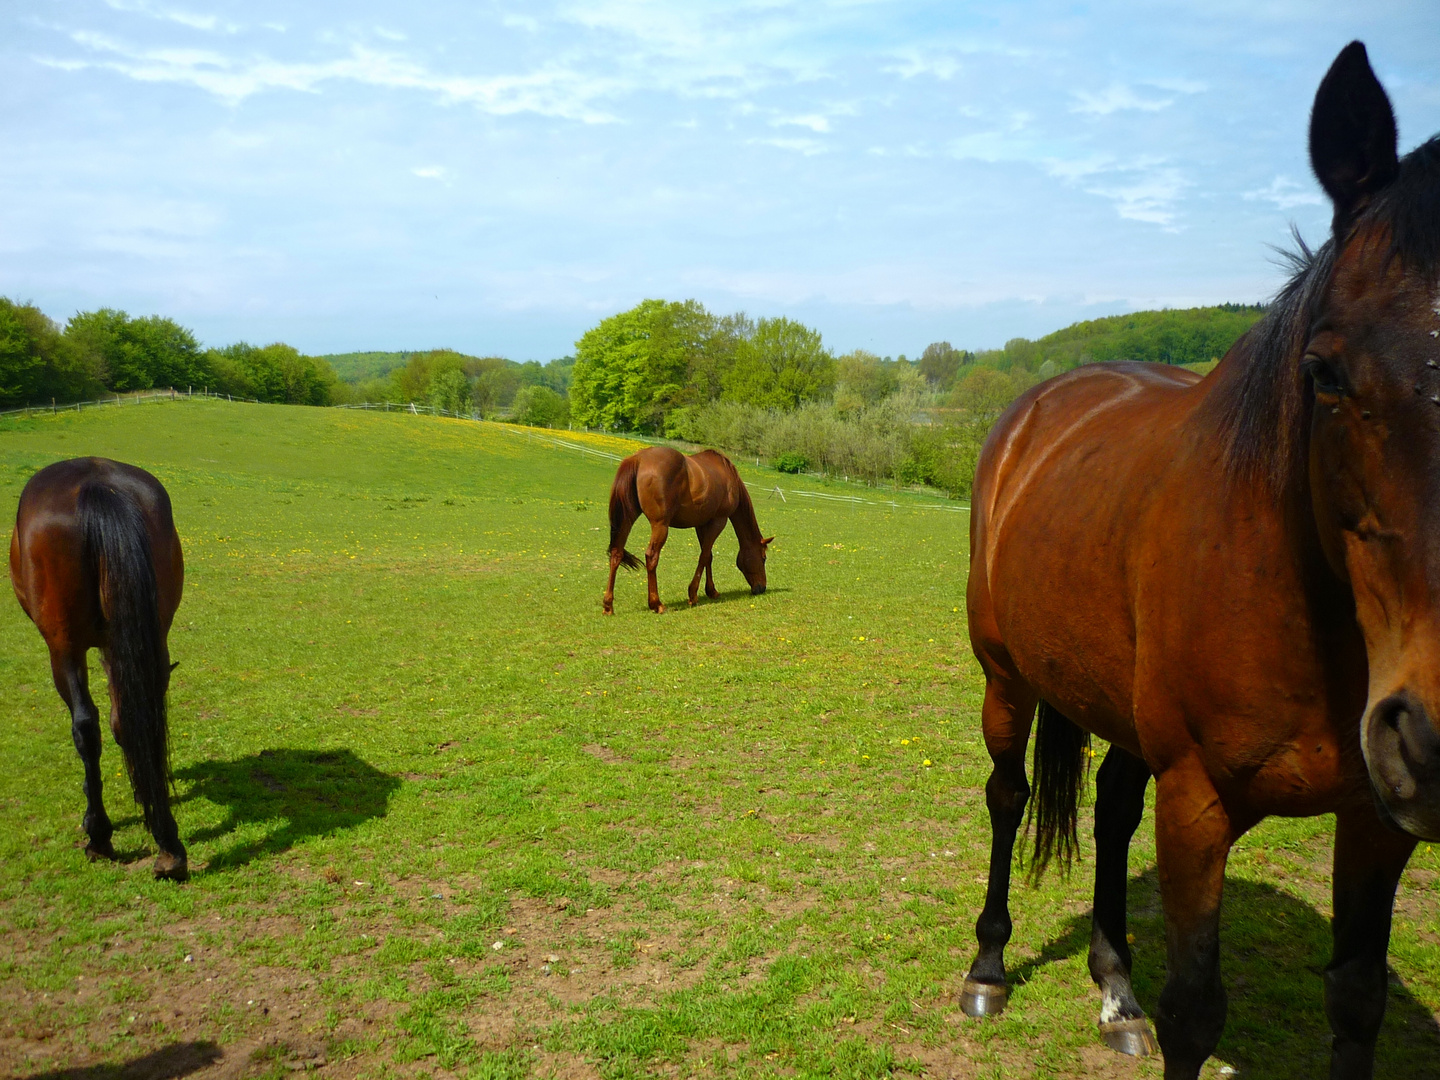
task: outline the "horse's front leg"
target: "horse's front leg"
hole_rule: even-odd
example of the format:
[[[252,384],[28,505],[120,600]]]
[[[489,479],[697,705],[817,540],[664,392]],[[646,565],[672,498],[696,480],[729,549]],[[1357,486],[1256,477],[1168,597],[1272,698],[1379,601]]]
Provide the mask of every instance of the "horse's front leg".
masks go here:
[[[1107,1045],[1120,1053],[1146,1057],[1159,1049],[1131,985],[1132,959],[1126,932],[1126,893],[1128,882],[1128,847],[1143,815],[1145,791],[1151,775],[1145,763],[1118,746],[1111,745],[1096,777],[1095,825],[1096,865],[1092,933],[1088,967],[1101,992],[1100,1032]]]
[[[88,672],[86,650],[61,644],[50,647],[52,675],[57,689],[70,711],[72,719],[72,737],[84,769],[83,788],[88,805],[81,825],[89,838],[85,853],[91,858],[113,859],[115,855],[112,844],[113,827],[103,804],[103,782],[100,768],[101,732],[98,710],[88,690]]]
[[[645,562],[648,584],[648,601],[650,609],[657,614],[664,614],[665,608],[659,597],[657,572],[659,557],[668,536],[669,527],[666,522],[652,522],[652,535],[645,554]]]
[[[1205,1061],[1213,1052],[1223,1031],[1227,1007],[1219,966],[1219,926],[1225,867],[1234,836],[1231,820],[1197,755],[1179,760],[1157,776],[1156,827],[1158,871],[1166,924],[1168,980],[1161,994],[1155,1021],[1164,1060],[1164,1080],[1196,1080]]]
[[[1002,680],[988,675],[982,711],[982,724],[986,744],[994,765],[985,790],[992,831],[992,844],[985,904],[975,926],[979,950],[963,985],[960,1001],[962,1010],[973,1018],[1002,1012],[1008,1000],[1004,952],[1012,931],[1008,900],[1013,849],[1030,791],[1025,772],[1025,754],[1036,703],[1035,694],[1018,678]]]
[[[622,521],[619,528],[613,531],[609,553],[609,574],[605,590],[602,597],[602,614],[613,615],[614,585],[618,569],[629,558],[631,568],[635,565],[634,558],[627,555],[625,547],[635,520],[632,516]]]
[[[1387,958],[1393,903],[1399,879],[1415,845],[1415,839],[1384,827],[1369,805],[1342,811],[1337,816],[1333,877],[1333,957],[1324,974],[1325,1006],[1333,1034],[1330,1080],[1368,1080],[1372,1076],[1375,1045],[1387,1003]]]
[[[722,517],[696,527],[696,531],[700,552],[695,573],[689,586],[688,595],[689,604],[693,606],[697,604],[700,579],[703,573],[706,579],[706,596],[713,599],[719,596],[714,586],[711,568],[713,560],[713,545],[725,526],[727,519]]]

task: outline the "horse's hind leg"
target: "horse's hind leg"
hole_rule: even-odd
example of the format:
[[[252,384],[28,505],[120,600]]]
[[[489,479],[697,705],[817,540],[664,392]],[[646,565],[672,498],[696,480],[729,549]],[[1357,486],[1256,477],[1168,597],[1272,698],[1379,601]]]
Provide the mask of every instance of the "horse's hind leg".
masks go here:
[[[1388,987],[1387,956],[1393,901],[1398,881],[1416,841],[1384,827],[1369,806],[1341,811],[1337,816],[1333,882],[1333,957],[1324,974],[1325,1008],[1333,1033],[1330,1080],[1369,1080],[1372,1074],[1375,1045],[1385,1010]]]
[[[972,1018],[997,1013],[1004,1009],[1008,997],[1003,952],[1013,930],[1007,903],[1014,846],[1030,791],[1025,772],[1025,754],[1038,697],[1019,678],[1002,678],[988,673],[982,715],[984,738],[994,766],[985,790],[992,831],[992,844],[985,906],[975,926],[979,949],[964,984],[960,1003],[963,1011]]]
[[[102,796],[103,781],[100,768],[101,732],[98,710],[89,692],[86,650],[67,646],[50,648],[52,674],[57,690],[71,712],[73,740],[84,767],[84,790],[87,806],[82,825],[89,839],[85,853],[91,858],[115,858],[112,843],[113,827],[104,807]]]
[[[1128,880],[1128,847],[1143,815],[1144,794],[1151,775],[1145,763],[1118,746],[1111,746],[1098,772],[1095,811],[1096,871],[1089,972],[1103,994],[1099,1028],[1106,1044],[1118,1052],[1135,1056],[1147,1056],[1159,1050],[1144,1014],[1135,999],[1131,983],[1132,960],[1126,933],[1126,891]]]
[[[698,602],[699,583],[703,572],[706,579],[706,596],[714,600],[719,595],[714,586],[712,568],[714,543],[726,525],[728,519],[721,517],[696,527],[696,532],[700,548],[700,552],[696,570],[688,591],[689,604],[693,606]]]

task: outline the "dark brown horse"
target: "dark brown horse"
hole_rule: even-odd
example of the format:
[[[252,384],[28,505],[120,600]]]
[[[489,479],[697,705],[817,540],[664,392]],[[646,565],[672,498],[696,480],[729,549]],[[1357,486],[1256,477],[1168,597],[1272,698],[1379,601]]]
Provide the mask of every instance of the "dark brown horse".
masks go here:
[[[1011,930],[1007,899],[1013,846],[1031,792],[1024,759],[1038,702],[1034,866],[1072,853],[1089,732],[1112,744],[1097,776],[1095,889],[1089,969],[1101,992],[1100,1030],[1115,1049],[1146,1053],[1152,1038],[1131,988],[1125,921],[1127,853],[1151,775],[1155,778],[1158,870],[1165,915],[1168,977],[1155,1018],[1168,1080],[1194,1079],[1221,1035],[1227,1007],[1219,970],[1219,919],[1227,855],[1236,839],[1266,816],[1335,813],[1333,957],[1324,974],[1325,1008],[1333,1030],[1331,1078],[1369,1078],[1387,994],[1386,962],[1394,892],[1417,838],[1440,838],[1440,301],[1440,138],[1397,160],[1395,118],[1359,42],[1343,50],[1320,85],[1310,122],[1311,165],[1334,205],[1333,234],[1316,254],[1302,249],[1293,281],[1207,378],[1144,364],[1093,365],[1041,384],[1018,400],[991,432],[976,469],[967,603],[972,644],[986,677],[982,730],[995,767],[985,789],[993,829],[989,885],[961,1005],[971,1016],[999,1011],[1007,997],[1003,950]]]
[[[648,447],[621,461],[610,494],[609,578],[603,597],[603,613],[613,614],[614,583],[618,567],[637,568],[641,563],[624,548],[633,523],[643,513],[651,523],[651,537],[645,553],[650,610],[661,614],[665,609],[659,598],[656,570],[670,528],[695,528],[700,546],[700,558],[688,592],[689,604],[696,605],[701,574],[705,575],[707,597],[718,598],[711,565],[713,545],[729,520],[740,544],[736,564],[756,595],[766,591],[766,551],[773,538],[762,538],[748,490],[730,460],[713,449],[686,456],[669,447]]]
[[[125,760],[134,795],[159,850],[153,869],[156,877],[184,879],[188,861],[171,811],[166,699],[171,669],[166,638],[183,589],[183,560],[167,492],[151,474],[133,466],[100,458],[83,458],[55,463],[35,473],[22,492],[10,549],[10,576],[21,606],[36,625],[48,646],[54,684],[71,712],[73,740],[84,764],[87,807],[83,821],[90,858],[113,858],[112,825],[102,801],[100,716],[88,688],[87,653],[98,648],[108,676],[111,730]]]

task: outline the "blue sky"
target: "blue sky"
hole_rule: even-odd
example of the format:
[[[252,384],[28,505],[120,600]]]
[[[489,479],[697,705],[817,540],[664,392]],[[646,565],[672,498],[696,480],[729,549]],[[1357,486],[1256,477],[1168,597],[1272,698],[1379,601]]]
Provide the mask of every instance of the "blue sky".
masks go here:
[[[1272,250],[1293,224],[1320,241],[1329,215],[1307,166],[1304,134],[1314,89],[1337,50],[1359,36],[1394,100],[1404,149],[1440,131],[1440,3],[1271,0],[1091,4],[730,0],[598,0],[592,3],[211,3],[204,0],[9,0],[0,18],[0,294],[35,302],[56,319],[103,305],[176,317],[208,343],[284,340],[310,352],[445,346],[524,359],[564,355],[587,326],[646,297],[698,298],[714,311],[793,316],[819,328],[832,349],[915,355],[934,339],[976,349],[1122,310],[1265,298],[1280,281]]]

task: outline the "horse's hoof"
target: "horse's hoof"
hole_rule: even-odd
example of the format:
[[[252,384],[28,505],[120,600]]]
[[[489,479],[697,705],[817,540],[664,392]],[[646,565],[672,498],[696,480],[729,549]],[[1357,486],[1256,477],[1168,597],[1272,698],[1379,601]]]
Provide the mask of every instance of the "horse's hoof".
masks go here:
[[[662,615],[666,613],[666,606],[662,603],[653,608],[654,613]]]
[[[1138,1017],[1103,1023],[1099,1025],[1101,1036],[1106,1045],[1116,1052],[1130,1056],[1141,1057],[1149,1056],[1159,1053],[1160,1049],[1147,1021],[1144,1017]]]
[[[602,615],[613,615],[614,613],[613,608],[609,607],[603,607],[602,610]]]
[[[109,861],[114,861],[116,857],[111,841],[107,840],[103,842],[90,841],[85,848],[86,857],[92,862],[104,860]]]
[[[986,983],[967,977],[962,988],[960,999],[960,1006],[965,1015],[974,1018],[997,1015],[1004,1010],[1008,1000],[1008,989],[1006,985]]]
[[[169,853],[163,852],[156,857],[153,868],[154,877],[159,880],[184,881],[188,879],[188,860],[184,854],[177,856]]]

